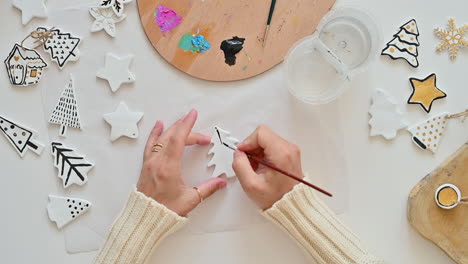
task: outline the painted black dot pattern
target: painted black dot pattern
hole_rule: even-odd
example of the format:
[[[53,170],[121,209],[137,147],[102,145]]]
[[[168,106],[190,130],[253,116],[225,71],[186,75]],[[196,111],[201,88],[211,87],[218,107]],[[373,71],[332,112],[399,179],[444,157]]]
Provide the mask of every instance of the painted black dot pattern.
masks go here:
[[[53,34],[52,37],[48,39],[46,43],[44,43],[44,48],[50,53],[52,58],[56,60],[60,68],[63,68],[68,61],[76,56],[76,51],[77,47],[80,42],[80,38],[75,37],[68,33],[63,33],[60,29],[51,30]],[[46,31],[46,28],[38,28],[38,31]]]
[[[26,129],[19,126],[11,121],[8,120],[0,116],[0,128],[1,130],[8,139],[15,147],[18,151],[22,153],[26,148],[28,142],[32,136],[32,132]]]
[[[85,209],[89,207],[89,204],[85,202],[74,200],[76,199],[67,199],[67,206],[69,210],[69,212],[72,218],[74,218],[80,215]],[[84,207],[80,207],[77,205],[84,205]]]

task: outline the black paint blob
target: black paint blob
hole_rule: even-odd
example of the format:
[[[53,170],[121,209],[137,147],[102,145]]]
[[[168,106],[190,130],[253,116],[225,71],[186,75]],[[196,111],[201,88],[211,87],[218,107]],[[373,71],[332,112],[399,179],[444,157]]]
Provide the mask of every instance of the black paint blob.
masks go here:
[[[236,36],[231,39],[223,40],[220,47],[223,51],[225,56],[225,63],[231,66],[236,64],[236,54],[242,50],[245,39],[246,38],[240,38]]]

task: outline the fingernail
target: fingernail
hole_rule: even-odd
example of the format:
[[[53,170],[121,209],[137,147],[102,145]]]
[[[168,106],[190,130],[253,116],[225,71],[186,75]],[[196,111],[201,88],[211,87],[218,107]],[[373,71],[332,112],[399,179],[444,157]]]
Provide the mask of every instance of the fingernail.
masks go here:
[[[161,121],[157,120],[154,126],[155,127],[157,127],[160,122]]]
[[[203,135],[203,139],[206,141],[210,141],[211,143],[211,137],[207,135]]]
[[[186,118],[190,116],[194,113],[195,109],[191,109],[188,114],[185,115],[183,119],[185,120]]]

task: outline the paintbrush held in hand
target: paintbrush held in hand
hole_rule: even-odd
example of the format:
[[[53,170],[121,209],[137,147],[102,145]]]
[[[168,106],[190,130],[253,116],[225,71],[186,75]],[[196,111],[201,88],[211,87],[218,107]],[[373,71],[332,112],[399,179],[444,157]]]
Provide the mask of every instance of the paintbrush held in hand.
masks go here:
[[[252,155],[248,153],[246,153],[247,157],[251,160],[263,165],[280,173],[291,178],[308,186],[328,196],[332,197],[333,195],[319,187],[316,186],[306,181],[301,178],[281,169],[270,163],[262,159]],[[216,131],[221,144],[234,151],[238,149],[237,148],[236,146],[232,146],[224,142],[218,129],[216,127],[215,129]]]

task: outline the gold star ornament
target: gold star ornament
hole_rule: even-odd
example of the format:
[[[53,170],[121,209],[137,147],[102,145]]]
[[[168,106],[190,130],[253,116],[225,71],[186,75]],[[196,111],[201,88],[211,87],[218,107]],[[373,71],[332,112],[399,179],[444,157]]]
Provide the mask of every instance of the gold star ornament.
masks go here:
[[[408,100],[408,104],[418,104],[428,113],[430,112],[433,102],[438,99],[444,98],[448,95],[436,87],[436,77],[435,73],[433,73],[426,78],[421,80],[414,78],[410,78],[410,82],[412,86],[413,90],[412,94]]]
[[[454,19],[449,19],[448,29],[436,28],[434,31],[436,35],[442,42],[435,49],[439,52],[443,50],[448,49],[450,57],[453,61],[457,57],[458,51],[461,48],[468,46],[468,41],[464,37],[465,32],[468,31],[468,25],[465,25],[459,28],[456,28]]]

